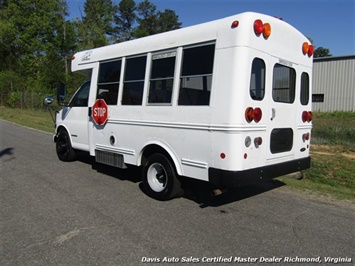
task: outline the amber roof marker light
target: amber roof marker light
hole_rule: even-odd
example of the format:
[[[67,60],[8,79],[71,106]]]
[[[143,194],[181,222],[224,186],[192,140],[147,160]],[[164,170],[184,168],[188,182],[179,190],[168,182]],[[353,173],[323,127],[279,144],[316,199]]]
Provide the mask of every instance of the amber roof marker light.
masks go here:
[[[265,23],[263,26],[263,35],[265,39],[269,38],[271,34],[271,25],[269,23]]]

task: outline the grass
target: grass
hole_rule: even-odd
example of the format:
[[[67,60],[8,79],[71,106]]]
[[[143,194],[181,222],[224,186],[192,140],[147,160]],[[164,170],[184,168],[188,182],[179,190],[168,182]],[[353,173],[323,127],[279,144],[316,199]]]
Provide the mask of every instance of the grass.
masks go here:
[[[312,139],[313,143],[320,144],[342,145],[347,147],[347,149],[355,152],[355,112],[338,112],[322,113],[318,112],[314,113],[314,117],[313,121],[314,127],[312,131]]]
[[[284,177],[279,179],[290,187],[297,190],[309,192],[314,194],[323,195],[342,200],[348,200],[355,204],[355,145],[353,140],[355,139],[355,113],[334,112],[332,113],[314,113],[313,124],[311,152],[312,159],[311,164],[311,168],[304,172],[304,180],[296,180]],[[52,133],[54,132],[54,124],[49,111],[44,109],[40,110],[16,109],[0,107],[0,119],[6,120],[29,127]],[[316,143],[328,143],[326,145]]]
[[[27,109],[7,108],[0,106],[0,119],[6,120],[11,122],[40,130],[48,132],[54,133],[54,123],[48,110],[44,109],[36,110]]]
[[[346,200],[355,203],[355,153],[347,151],[346,152],[342,146],[316,145],[311,145],[311,168],[304,171],[304,180],[297,180],[286,178],[279,178],[279,180],[285,183],[289,186],[299,191],[332,197],[341,200]]]

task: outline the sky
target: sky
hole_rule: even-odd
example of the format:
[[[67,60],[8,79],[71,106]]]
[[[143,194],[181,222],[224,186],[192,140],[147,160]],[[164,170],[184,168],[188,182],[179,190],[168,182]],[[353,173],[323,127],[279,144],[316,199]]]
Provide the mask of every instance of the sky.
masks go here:
[[[296,28],[306,36],[313,39],[315,48],[320,47],[328,48],[333,56],[351,55],[355,55],[355,0],[150,0],[150,2],[156,5],[158,10],[173,9],[178,16],[183,27],[194,25],[222,18],[247,11],[257,12],[281,18]],[[83,13],[83,5],[86,0],[67,0],[70,14],[68,18],[81,18],[80,14]],[[111,0],[116,4],[120,0]],[[141,1],[136,0],[136,4]]]

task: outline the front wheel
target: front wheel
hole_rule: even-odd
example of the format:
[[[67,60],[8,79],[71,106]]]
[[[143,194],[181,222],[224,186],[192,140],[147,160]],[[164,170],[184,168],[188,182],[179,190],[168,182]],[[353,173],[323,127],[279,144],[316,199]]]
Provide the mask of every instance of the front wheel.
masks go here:
[[[75,160],[75,156],[76,157],[75,151],[72,147],[69,135],[68,134],[67,132],[68,131],[61,129],[57,135],[56,146],[56,150],[58,158],[62,161],[67,162]]]
[[[143,184],[146,192],[149,196],[155,199],[160,200],[168,200],[181,195],[182,191],[180,182],[178,179],[176,171],[174,166],[171,162],[165,155],[157,153],[150,156],[147,160],[143,166],[142,173]]]

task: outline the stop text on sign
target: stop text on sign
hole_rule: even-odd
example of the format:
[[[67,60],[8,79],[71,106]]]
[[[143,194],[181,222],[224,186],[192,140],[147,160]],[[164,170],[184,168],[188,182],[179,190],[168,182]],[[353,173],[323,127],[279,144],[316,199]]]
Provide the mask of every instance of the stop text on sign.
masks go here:
[[[105,108],[101,108],[97,107],[99,108],[94,108],[94,116],[104,117],[106,112],[106,109]]]

